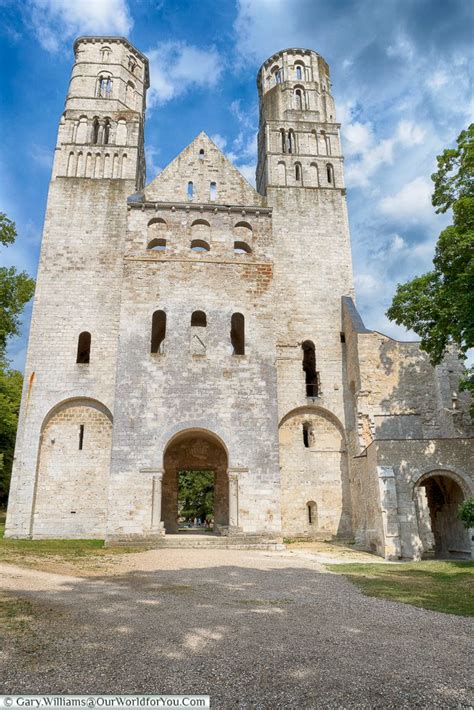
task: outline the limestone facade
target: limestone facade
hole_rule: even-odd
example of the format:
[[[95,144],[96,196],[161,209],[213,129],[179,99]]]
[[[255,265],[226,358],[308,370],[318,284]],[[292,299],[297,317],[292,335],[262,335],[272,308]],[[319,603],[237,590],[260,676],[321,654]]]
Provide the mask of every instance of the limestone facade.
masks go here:
[[[6,533],[9,537],[105,538],[109,543],[155,539],[177,530],[177,481],[180,470],[212,470],[215,477],[215,533],[277,541],[283,538],[354,538],[359,546],[387,557],[418,557],[427,553],[463,556],[470,554],[470,536],[455,522],[456,505],[474,491],[471,427],[467,398],[457,391],[461,366],[454,353],[434,369],[416,343],[401,343],[364,327],[355,307],[341,145],[327,63],[314,51],[290,48],[265,61],[256,78],[261,103],[256,192],[203,132],[149,184],[145,185],[144,140],[145,97],[149,82],[147,59],[123,38],[89,37],[76,40],[74,66],[59,131],[48,201],[28,353]]]

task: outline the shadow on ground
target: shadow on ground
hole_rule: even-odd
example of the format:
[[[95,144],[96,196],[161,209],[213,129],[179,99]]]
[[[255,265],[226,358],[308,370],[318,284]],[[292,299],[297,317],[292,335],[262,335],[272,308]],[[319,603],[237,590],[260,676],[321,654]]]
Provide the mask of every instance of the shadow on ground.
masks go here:
[[[63,693],[210,693],[213,708],[425,707],[439,704],[450,708],[471,703],[469,653],[473,624],[467,619],[445,615],[364,596],[342,576],[324,573],[309,563],[226,551],[210,557],[207,567],[202,559],[205,553],[190,549],[189,554],[200,555],[199,565],[187,564],[181,568],[131,572],[122,576],[79,579],[26,571],[31,578],[16,595],[32,603],[35,615],[27,633],[12,635],[2,651],[1,668],[1,693],[48,692]]]

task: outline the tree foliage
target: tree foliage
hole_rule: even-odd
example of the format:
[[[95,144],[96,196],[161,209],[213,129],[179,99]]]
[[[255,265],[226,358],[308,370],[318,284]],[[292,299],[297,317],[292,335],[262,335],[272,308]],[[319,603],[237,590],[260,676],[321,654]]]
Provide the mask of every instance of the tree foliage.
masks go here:
[[[461,504],[458,509],[458,517],[461,521],[465,528],[474,528],[474,497],[470,497]]]
[[[192,470],[190,471],[180,471],[179,475],[178,500],[179,516],[189,520],[195,518],[200,518],[203,520],[213,518],[214,504],[214,472],[206,470]]]
[[[19,335],[21,322],[21,314],[25,305],[32,297],[34,290],[34,281],[24,272],[18,273],[14,267],[0,267],[0,505],[6,504],[12,465],[22,386],[22,374],[9,368],[9,364],[6,356],[6,349],[8,338]],[[0,244],[4,246],[11,245],[15,241],[17,234],[15,224],[0,212]]]
[[[453,211],[453,223],[441,232],[436,247],[432,271],[416,277],[406,284],[398,285],[391,305],[386,315],[398,324],[413,330],[421,337],[421,348],[427,352],[433,365],[439,364],[449,346],[455,345],[462,358],[474,344],[474,123],[458,137],[456,149],[446,149],[438,159],[438,171],[431,176],[435,186],[432,201],[438,212],[445,212],[451,207]],[[460,387],[474,393],[474,368],[467,370]]]

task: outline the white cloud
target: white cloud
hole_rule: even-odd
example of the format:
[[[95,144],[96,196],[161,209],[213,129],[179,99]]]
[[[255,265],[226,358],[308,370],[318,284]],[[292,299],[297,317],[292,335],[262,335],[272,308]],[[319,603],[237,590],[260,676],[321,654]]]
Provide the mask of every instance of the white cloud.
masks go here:
[[[162,168],[156,161],[156,157],[160,151],[156,149],[154,145],[147,144],[145,148],[145,154],[147,170],[147,182],[149,182],[155,178],[162,170]]]
[[[436,70],[426,79],[426,83],[427,87],[434,91],[437,91],[448,83],[448,77],[447,73],[443,70]]]
[[[216,133],[210,137],[211,139],[218,148],[222,151],[224,151],[226,147],[227,143],[227,139],[218,133]]]
[[[435,213],[431,203],[432,186],[429,180],[423,177],[418,177],[405,185],[395,194],[381,199],[379,203],[379,209],[381,213],[397,220],[407,221],[411,223],[431,222]]]
[[[151,85],[148,95],[148,105],[152,107],[157,104],[162,104],[187,92],[190,88],[203,87],[209,88],[215,86],[221,77],[224,66],[223,61],[217,50],[213,47],[203,49],[180,41],[167,41],[159,44],[153,49],[146,52],[150,62],[150,77]]]
[[[423,126],[420,125],[408,120],[401,120],[397,126],[396,137],[397,142],[404,146],[410,147],[421,144],[425,138],[426,132]]]
[[[345,127],[343,135],[344,139],[344,147],[345,155],[349,157],[350,156],[357,155],[366,151],[373,145],[374,137],[371,124],[367,123],[353,122],[355,123],[350,123]]]
[[[250,163],[246,164],[238,165],[238,170],[251,185],[255,188],[256,180],[256,163]]]
[[[59,50],[63,43],[78,35],[85,34],[113,35],[117,34],[126,36],[132,30],[133,22],[126,0],[29,0],[25,8],[28,13],[28,18],[42,47],[48,51],[55,52]]]

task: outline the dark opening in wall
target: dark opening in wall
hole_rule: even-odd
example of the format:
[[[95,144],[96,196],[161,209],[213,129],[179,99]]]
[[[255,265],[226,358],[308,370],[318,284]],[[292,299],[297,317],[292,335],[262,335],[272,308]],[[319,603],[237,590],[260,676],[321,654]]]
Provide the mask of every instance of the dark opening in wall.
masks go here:
[[[194,327],[207,327],[207,319],[206,314],[202,311],[196,311],[192,313],[191,320],[191,326]]]
[[[340,341],[341,343],[345,343],[346,341],[345,337],[345,333],[343,332],[341,332],[340,335]]]
[[[79,430],[79,450],[82,450],[83,448],[84,436],[84,426],[85,425],[81,424]]]
[[[85,331],[85,332],[80,333],[78,340],[76,364],[90,364],[91,337],[91,333]]]
[[[154,312],[152,318],[151,347],[151,353],[163,353],[163,346],[166,335],[166,313],[161,310]]]
[[[245,321],[244,316],[240,313],[233,313],[231,320],[231,341],[233,348],[233,355],[245,355]]]
[[[309,397],[317,397],[319,394],[319,381],[318,374],[316,370],[316,364],[315,347],[313,342],[308,340],[302,343],[303,357],[303,369],[305,374],[306,396]]]
[[[303,441],[304,445],[306,448],[310,448],[310,424],[306,422],[304,423],[303,424]]]

